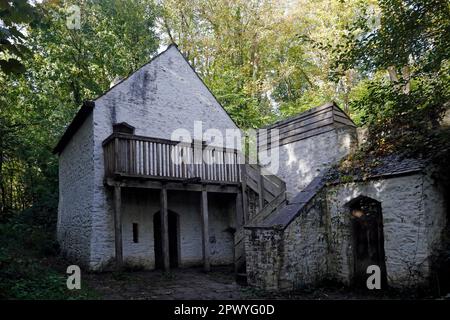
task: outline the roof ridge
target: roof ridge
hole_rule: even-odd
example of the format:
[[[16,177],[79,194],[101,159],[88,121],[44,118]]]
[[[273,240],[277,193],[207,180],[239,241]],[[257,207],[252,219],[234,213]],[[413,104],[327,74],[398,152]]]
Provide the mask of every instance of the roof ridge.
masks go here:
[[[301,119],[301,118],[320,111],[329,107],[334,108],[336,108],[346,116],[352,123],[356,125],[346,112],[345,112],[337,105],[335,101],[330,101],[328,102],[323,104],[309,109],[289,117],[288,118],[279,120],[273,123],[263,127],[265,129],[284,125],[297,120]]]

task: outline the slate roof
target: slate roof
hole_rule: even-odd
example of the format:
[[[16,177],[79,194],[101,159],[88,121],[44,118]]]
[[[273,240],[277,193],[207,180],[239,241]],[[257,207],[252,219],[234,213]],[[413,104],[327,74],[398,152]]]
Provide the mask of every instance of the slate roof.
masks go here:
[[[409,174],[422,171],[428,165],[428,160],[416,158],[406,158],[396,154],[378,158],[368,158],[365,160],[365,164],[357,168],[351,168],[351,170],[339,170],[335,167],[328,172],[327,178],[328,182],[334,184],[342,182],[342,176],[350,177],[355,181],[360,181],[360,180],[394,176]]]

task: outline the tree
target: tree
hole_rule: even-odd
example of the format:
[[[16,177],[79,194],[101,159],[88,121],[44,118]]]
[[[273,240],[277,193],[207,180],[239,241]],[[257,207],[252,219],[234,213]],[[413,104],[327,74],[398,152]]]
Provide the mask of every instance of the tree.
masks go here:
[[[168,40],[177,42],[182,51],[233,118],[239,125],[245,128],[259,126],[271,119],[271,107],[266,92],[266,72],[269,42],[273,36],[272,25],[274,7],[272,1],[245,1],[241,0],[231,1],[221,0],[217,1],[207,0],[190,1],[180,0],[167,0],[162,2],[163,12],[161,22],[162,27]]]
[[[0,73],[0,212],[16,212],[28,208],[44,211],[55,218],[57,201],[57,158],[51,152],[57,141],[81,104],[83,100],[95,98],[109,88],[114,79],[125,77],[150,59],[158,47],[158,41],[154,25],[157,12],[157,7],[153,1],[104,0],[106,1],[44,1],[36,6],[36,10],[42,13],[40,24],[27,26],[23,31],[27,36],[23,43],[31,52],[22,62],[26,70],[22,74]],[[69,29],[66,24],[67,14],[66,8],[73,4],[79,5],[81,10],[81,29]]]
[[[23,43],[27,40],[24,31],[26,27],[36,22],[38,18],[38,11],[26,0],[15,0],[11,1],[0,1],[0,69],[7,74],[24,72],[24,66],[21,61],[29,52],[28,47]]]
[[[351,23],[336,56],[335,70],[338,75],[352,68],[366,75],[366,80],[362,81],[350,104],[352,108],[358,112],[362,123],[369,127],[369,142],[367,146],[373,153],[380,154],[388,152],[417,152],[429,155],[447,153],[448,145],[439,129],[439,121],[450,100],[450,7],[445,0],[418,1],[402,0],[378,0],[376,9],[378,16],[369,13],[367,5],[361,4],[361,15]],[[368,19],[378,19],[380,23],[372,24],[367,23]]]
[[[346,93],[341,91],[337,81],[331,81],[328,77],[332,56],[330,48],[335,47],[341,35],[344,31],[345,23],[353,17],[355,4],[348,4],[338,0],[304,1],[290,1],[254,0],[250,1],[202,0],[193,1],[177,0],[164,0],[162,4],[161,28],[164,32],[166,41],[177,42],[181,49],[237,123],[243,127],[258,127],[271,121],[303,111],[333,99],[341,101]]]

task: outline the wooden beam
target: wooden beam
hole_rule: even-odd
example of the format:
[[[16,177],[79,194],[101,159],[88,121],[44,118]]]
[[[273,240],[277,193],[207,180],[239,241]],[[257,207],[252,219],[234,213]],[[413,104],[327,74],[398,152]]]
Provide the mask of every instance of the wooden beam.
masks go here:
[[[114,185],[114,215],[115,237],[115,251],[116,265],[117,269],[121,269],[123,265],[123,259],[122,236],[122,228],[121,205],[121,188],[119,184]]]
[[[248,207],[247,188],[247,171],[246,164],[241,164],[242,184],[241,183],[242,191],[241,189],[242,195],[242,200],[243,212],[244,224],[246,223],[249,218],[248,215]]]
[[[141,188],[156,189],[161,189],[164,183],[167,190],[191,191],[195,191],[199,192],[202,191],[202,185],[200,184],[189,183],[187,184],[179,182],[165,182],[153,180],[147,180],[136,178],[121,178],[120,182],[123,187]],[[206,192],[231,193],[235,193],[239,192],[239,188],[237,184],[232,185],[228,185],[206,184]],[[113,178],[106,178],[104,183],[108,186],[113,186],[118,182]]]
[[[259,172],[259,178],[257,182],[258,183],[257,188],[258,186],[258,199],[259,211],[261,211],[264,207],[264,187],[263,180],[264,178],[260,169],[258,172]]]
[[[160,192],[161,220],[161,237],[162,245],[163,265],[163,269],[167,272],[170,268],[169,249],[169,242],[168,219],[167,196],[167,190],[164,184]]]
[[[202,248],[204,264],[204,271],[209,272],[210,270],[210,257],[209,234],[209,228],[208,205],[207,192],[205,187],[201,193],[201,205],[202,227]]]

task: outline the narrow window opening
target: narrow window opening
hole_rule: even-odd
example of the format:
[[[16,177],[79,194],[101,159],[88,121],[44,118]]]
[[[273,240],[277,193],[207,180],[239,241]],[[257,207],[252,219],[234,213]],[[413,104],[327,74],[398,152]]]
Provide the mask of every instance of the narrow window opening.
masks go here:
[[[133,234],[133,241],[134,243],[138,243],[139,241],[138,227],[138,223],[134,223],[132,224]]]

